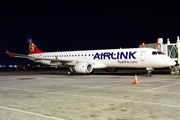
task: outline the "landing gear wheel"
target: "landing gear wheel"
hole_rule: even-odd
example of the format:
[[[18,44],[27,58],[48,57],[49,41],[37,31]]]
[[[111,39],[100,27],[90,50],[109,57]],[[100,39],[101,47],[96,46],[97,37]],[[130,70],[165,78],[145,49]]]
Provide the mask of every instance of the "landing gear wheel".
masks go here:
[[[151,74],[152,71],[147,71],[147,76],[152,76],[152,72]]]
[[[67,73],[67,75],[74,75],[74,72],[70,70],[68,70]]]
[[[67,75],[74,75],[75,74],[73,70],[68,70],[67,73]]]

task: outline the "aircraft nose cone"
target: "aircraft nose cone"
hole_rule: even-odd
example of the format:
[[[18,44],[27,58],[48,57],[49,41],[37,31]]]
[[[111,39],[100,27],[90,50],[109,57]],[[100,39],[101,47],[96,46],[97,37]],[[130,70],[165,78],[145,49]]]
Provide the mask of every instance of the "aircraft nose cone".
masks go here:
[[[173,66],[177,64],[176,63],[175,61],[171,59],[169,62],[169,65]]]

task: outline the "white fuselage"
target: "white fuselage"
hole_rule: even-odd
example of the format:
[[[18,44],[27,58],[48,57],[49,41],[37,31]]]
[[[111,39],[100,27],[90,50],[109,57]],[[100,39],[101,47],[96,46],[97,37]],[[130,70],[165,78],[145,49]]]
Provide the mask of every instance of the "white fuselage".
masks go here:
[[[95,50],[78,51],[58,52],[49,52],[36,54],[32,54],[28,55],[34,58],[42,58],[42,60],[35,60],[35,62],[39,62],[43,64],[55,66],[59,66],[63,65],[72,66],[79,62],[87,62],[92,64],[93,68],[94,69],[112,67],[120,67],[139,68],[147,68],[149,67],[154,68],[158,68],[167,67],[175,65],[175,63],[172,59],[165,55],[160,53],[158,54],[156,49],[146,48],[131,48],[127,49],[115,49]],[[52,62],[45,59],[53,59],[62,61],[63,62],[56,61],[58,62]]]

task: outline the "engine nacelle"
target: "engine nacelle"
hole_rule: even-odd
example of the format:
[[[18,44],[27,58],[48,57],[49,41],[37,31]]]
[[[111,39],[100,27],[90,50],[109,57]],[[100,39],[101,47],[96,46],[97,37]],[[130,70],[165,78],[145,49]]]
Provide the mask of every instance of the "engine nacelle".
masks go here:
[[[74,66],[76,67],[74,68],[77,73],[91,73],[93,69],[92,65],[89,63],[78,63]]]

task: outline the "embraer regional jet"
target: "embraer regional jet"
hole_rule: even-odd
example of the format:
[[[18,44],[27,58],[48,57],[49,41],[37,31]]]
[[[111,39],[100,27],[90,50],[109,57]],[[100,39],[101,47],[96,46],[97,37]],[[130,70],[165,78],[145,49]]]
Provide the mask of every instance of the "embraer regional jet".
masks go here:
[[[30,34],[29,35],[28,33],[27,38],[29,49],[29,55],[26,55],[11,53],[5,48],[9,56],[12,57],[27,58],[36,62],[52,66],[65,66],[69,68],[67,74],[71,75],[75,73],[92,73],[94,69],[98,69],[102,68],[106,71],[111,71],[109,72],[117,71],[120,67],[127,68],[146,68],[146,70],[150,71],[154,69],[155,68],[160,68],[173,66],[177,63],[169,57],[165,55],[161,52],[155,49],[147,48],[139,48],[119,49],[115,49],[93,50],[76,51],[58,52],[44,52],[39,49],[32,38]]]

